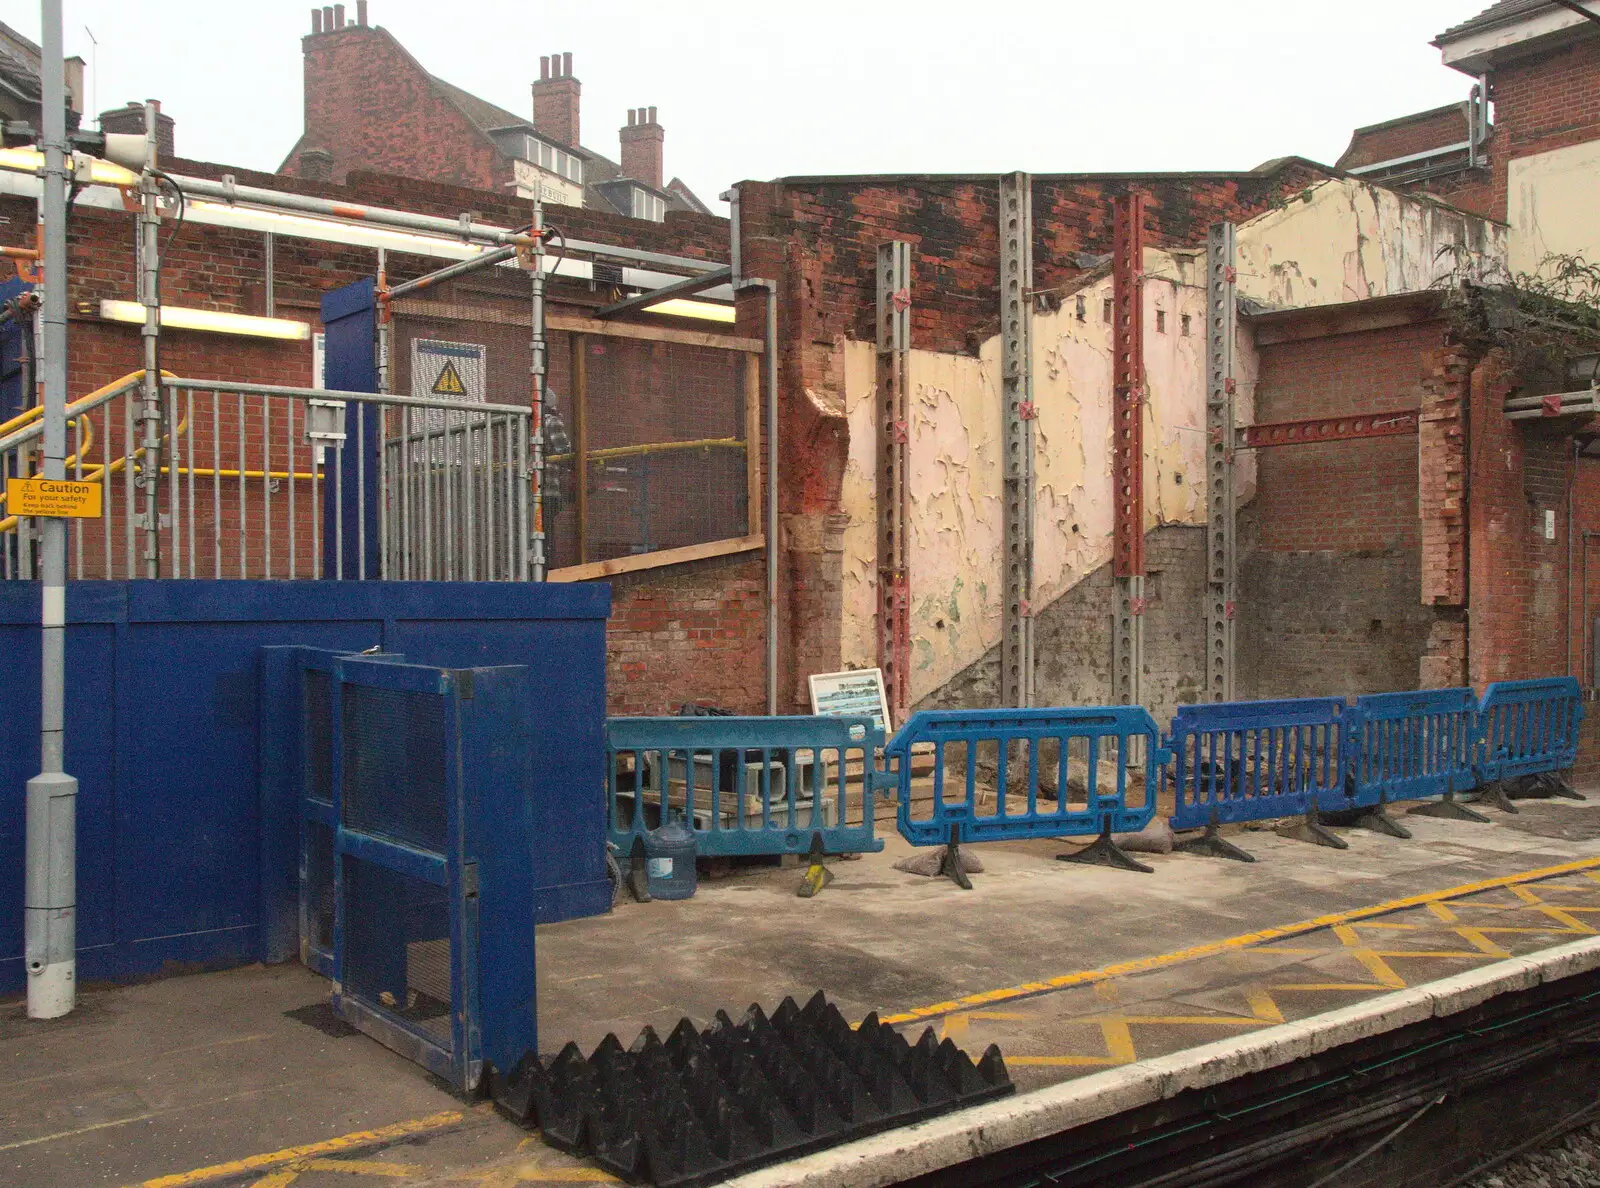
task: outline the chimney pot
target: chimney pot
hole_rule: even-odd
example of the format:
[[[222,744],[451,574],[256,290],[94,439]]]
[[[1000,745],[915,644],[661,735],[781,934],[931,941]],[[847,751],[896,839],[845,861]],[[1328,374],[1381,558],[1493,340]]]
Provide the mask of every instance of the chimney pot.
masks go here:
[[[657,123],[657,108],[654,106],[650,106],[648,110],[649,116],[647,123],[652,124]]]
[[[342,29],[345,25],[345,13],[343,3],[334,4],[335,29]]]
[[[324,32],[330,32],[334,30],[333,8],[331,6],[324,6],[322,10],[323,16],[323,28]]]
[[[636,121],[635,119],[636,115],[635,110],[630,108],[628,111],[628,126],[634,126]]]
[[[322,31],[322,13],[320,8],[313,8],[311,12],[312,18],[312,34],[320,34]]]
[[[572,77],[572,54],[566,51],[563,55],[563,77]]]
[[[561,77],[561,56],[559,52],[551,54],[552,78],[557,78]]]
[[[368,21],[368,0],[357,0],[356,11],[356,23],[358,27],[366,28]]]
[[[550,60],[548,56],[540,56],[540,76],[541,80],[548,80],[550,76]]]

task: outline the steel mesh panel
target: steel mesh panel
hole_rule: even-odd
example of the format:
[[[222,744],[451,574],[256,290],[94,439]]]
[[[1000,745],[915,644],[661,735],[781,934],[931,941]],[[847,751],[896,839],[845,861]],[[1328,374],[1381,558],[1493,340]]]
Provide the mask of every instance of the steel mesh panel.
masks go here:
[[[327,804],[332,803],[332,739],[331,678],[327,672],[305,671],[303,675],[305,789],[308,798]]]
[[[321,822],[306,820],[304,824],[302,869],[302,894],[305,907],[305,924],[308,930],[308,943],[311,948],[322,953],[332,953],[334,943],[334,830]]]
[[[586,390],[588,464],[582,466],[577,455],[578,419],[573,394],[575,336],[555,330],[547,335],[545,536],[547,565],[554,568],[747,535],[749,528],[745,411],[747,354],[722,348],[591,335],[582,336]],[[423,298],[396,302],[391,384],[393,391],[436,395],[436,366],[418,367],[430,343],[481,346],[481,380],[467,358],[457,359],[461,381],[475,398],[527,407],[530,398],[529,309],[526,276],[504,269],[436,287]],[[587,485],[588,513],[581,556],[578,510],[579,485]],[[391,417],[384,434],[391,444],[418,426]]]
[[[344,911],[342,987],[344,991],[394,1016],[447,1049],[451,1044],[452,970],[448,890],[346,854],[343,859]]]
[[[444,699],[441,695],[381,689],[346,683],[342,691],[342,725],[344,733],[342,814],[345,827],[389,838],[435,852],[445,850],[448,818],[445,789],[445,736]]]

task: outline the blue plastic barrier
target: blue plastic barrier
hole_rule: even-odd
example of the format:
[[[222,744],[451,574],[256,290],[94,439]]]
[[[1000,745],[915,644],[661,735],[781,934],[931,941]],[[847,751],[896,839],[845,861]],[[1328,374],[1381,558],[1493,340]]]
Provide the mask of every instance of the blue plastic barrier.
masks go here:
[[[907,840],[918,846],[1137,831],[1147,825],[1155,812],[1158,768],[1168,760],[1153,719],[1141,706],[920,712],[913,716],[888,744],[885,754],[898,764],[898,829]],[[933,745],[932,797],[925,814],[912,798],[912,747],[925,743]],[[1134,740],[1142,740],[1144,765],[1142,783],[1131,803],[1128,785]],[[979,768],[993,762],[993,811],[980,804]],[[1085,763],[1082,795],[1074,795],[1069,784],[1073,757]],[[1041,772],[1055,775],[1056,796],[1041,795]],[[1115,776],[1109,788],[1101,775],[1101,763],[1115,761]],[[953,765],[964,773],[953,796],[947,784]],[[1012,770],[1027,773],[1013,790]]]
[[[1298,815],[1316,805],[1327,808],[1344,806],[1344,762],[1340,752],[1340,721],[1345,702],[1334,697],[1180,706],[1168,744],[1174,755],[1175,811],[1171,821],[1175,829],[1195,829],[1215,825]]]
[[[1484,784],[1529,775],[1566,770],[1576,763],[1580,725],[1584,716],[1579,683],[1572,677],[1492,683],[1487,689],[1480,708],[1483,736],[1478,782]]]
[[[1472,688],[1459,688],[1364,695],[1344,714],[1347,769],[1351,774],[1349,807],[1373,807],[1388,802],[1450,796],[1477,786],[1480,735],[1478,698]]]
[[[874,837],[874,792],[876,753],[884,738],[869,718],[797,717],[662,717],[609,719],[605,730],[610,844],[625,860],[631,853],[635,839],[664,822],[666,814],[680,815],[693,830],[699,856],[752,856],[807,852],[819,836],[825,853],[881,851],[884,843]]]

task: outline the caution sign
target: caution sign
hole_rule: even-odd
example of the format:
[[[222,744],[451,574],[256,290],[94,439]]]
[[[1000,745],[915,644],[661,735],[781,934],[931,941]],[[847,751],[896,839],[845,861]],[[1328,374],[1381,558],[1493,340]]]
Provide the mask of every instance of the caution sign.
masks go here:
[[[466,390],[453,361],[447,360],[431,390],[433,394],[456,397],[466,396]]]
[[[480,403],[486,401],[486,348],[483,344],[454,342],[417,338],[412,344],[411,359],[411,393],[413,397],[469,403]]]
[[[6,484],[6,512],[10,515],[26,517],[98,518],[102,515],[101,484],[94,482],[66,480],[8,478]]]

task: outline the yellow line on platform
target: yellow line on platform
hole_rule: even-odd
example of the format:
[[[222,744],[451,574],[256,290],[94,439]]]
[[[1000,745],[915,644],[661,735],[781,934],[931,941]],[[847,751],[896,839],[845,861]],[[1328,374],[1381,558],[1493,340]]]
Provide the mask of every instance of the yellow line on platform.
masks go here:
[[[1038,996],[1059,990],[1174,966],[1383,915],[1481,893],[1583,872],[1600,882],[1600,858],[1591,858],[1492,878],[1435,891],[1421,893],[1372,905],[1241,935],[1172,952],[979,993],[882,1017],[883,1023],[896,1024],[918,1022],[988,1004]]]
[[[461,1111],[446,1111],[427,1116],[370,1130],[354,1132],[321,1142],[297,1146],[143,1181],[135,1188],[180,1188],[344,1151],[395,1142],[407,1138],[456,1126],[466,1119]]]

